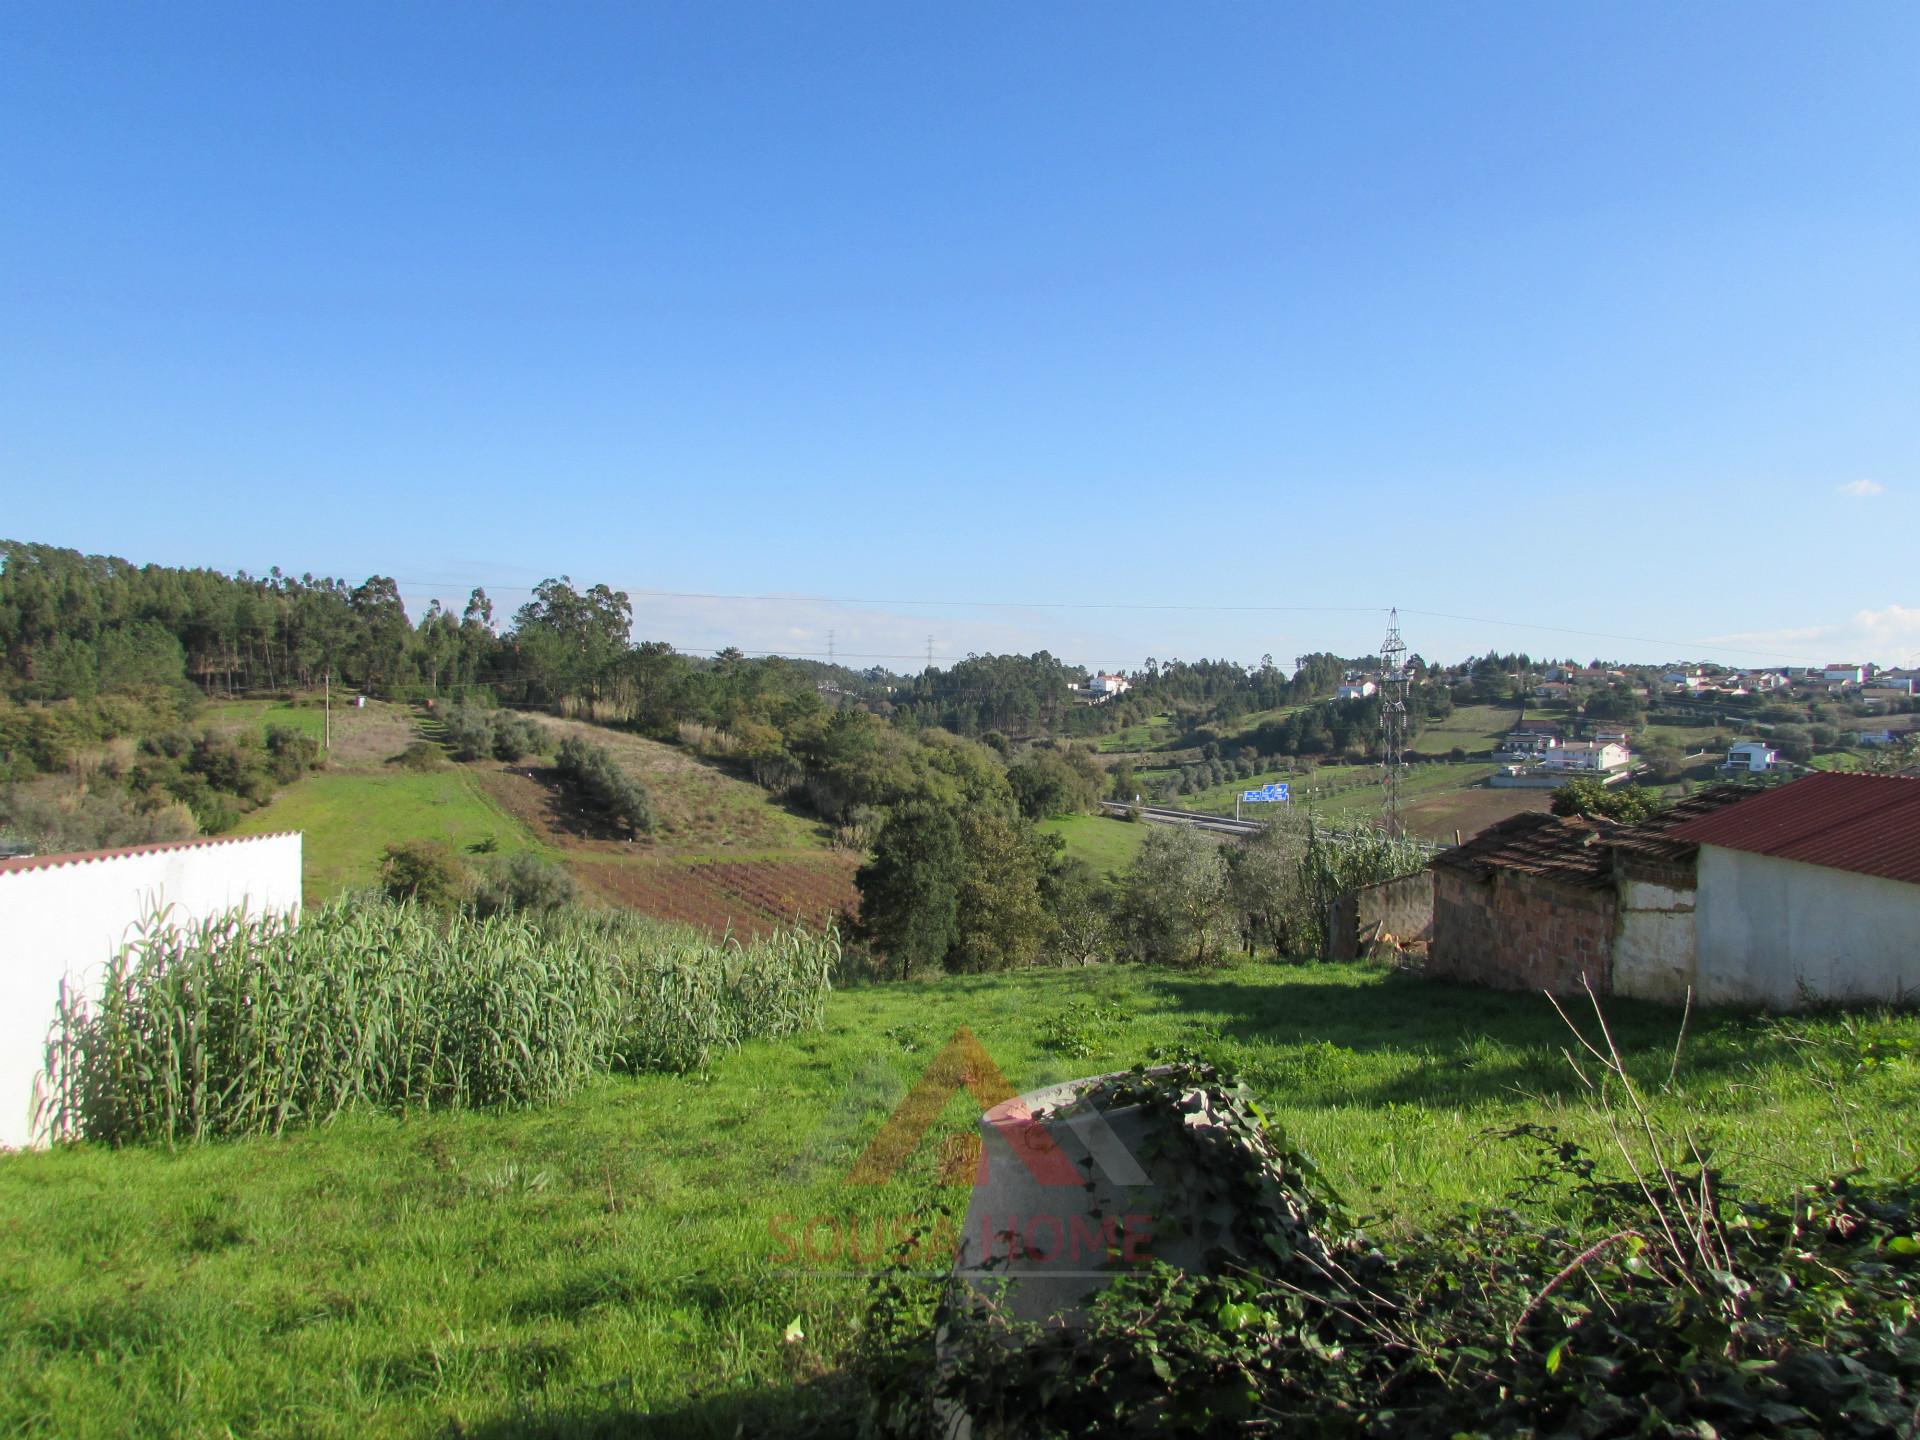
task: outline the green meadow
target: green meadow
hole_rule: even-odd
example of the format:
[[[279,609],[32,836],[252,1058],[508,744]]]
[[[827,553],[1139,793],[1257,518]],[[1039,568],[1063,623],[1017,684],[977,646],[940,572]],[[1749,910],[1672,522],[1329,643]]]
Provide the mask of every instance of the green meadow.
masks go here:
[[[177,1149],[76,1147],[0,1159],[0,1431],[43,1436],[722,1436],[791,1431],[811,1419],[821,1435],[847,1433],[856,1401],[841,1379],[877,1249],[940,1202],[964,1208],[966,1187],[941,1183],[941,1143],[971,1132],[979,1107],[956,1094],[897,1173],[875,1185],[849,1182],[848,1171],[916,1077],[959,1027],[968,1027],[1017,1089],[1184,1053],[1205,1055],[1244,1074],[1272,1115],[1379,1231],[1415,1226],[1468,1203],[1503,1203],[1532,1158],[1494,1132],[1524,1120],[1554,1126],[1606,1158],[1605,1130],[1561,1052],[1573,1041],[1543,998],[1450,986],[1358,966],[1252,966],[1201,973],[1116,966],[853,988],[830,997],[824,1030],[721,1054],[705,1074],[612,1076],[542,1111],[350,1115],[326,1129]],[[1734,1186],[1778,1193],[1799,1179],[1853,1168],[1888,1175],[1913,1167],[1920,1021],[1877,1015],[1774,1022],[1737,1014],[1694,1014],[1676,1065],[1677,1012],[1619,1002],[1608,1009],[1614,1035],[1664,1125],[1690,1131]]]
[[[1147,824],[1103,815],[1060,816],[1040,823],[1041,832],[1061,836],[1067,855],[1084,861],[1101,874],[1116,874],[1128,868],[1141,845],[1149,828]]]
[[[316,903],[349,889],[375,884],[385,847],[415,838],[445,842],[457,852],[491,840],[500,853],[531,849],[552,858],[527,827],[500,809],[481,789],[469,773],[455,767],[421,772],[388,766],[385,773],[328,770],[312,774],[280,793],[268,806],[243,817],[232,833],[253,834],[296,830],[304,833],[304,890],[307,903]]]

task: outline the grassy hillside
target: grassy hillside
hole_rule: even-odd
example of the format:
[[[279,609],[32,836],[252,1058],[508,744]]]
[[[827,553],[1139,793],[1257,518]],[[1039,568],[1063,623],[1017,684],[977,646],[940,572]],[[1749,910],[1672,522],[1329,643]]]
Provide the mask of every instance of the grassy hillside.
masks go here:
[[[1497,740],[1520,722],[1521,712],[1515,705],[1458,705],[1444,721],[1423,730],[1412,744],[1422,753],[1439,754],[1460,747],[1471,754],[1489,752]],[[1539,718],[1530,709],[1529,718]]]
[[[442,841],[463,852],[488,842],[501,854],[528,849],[566,865],[591,896],[657,917],[721,930],[748,931],[801,918],[819,925],[856,905],[851,876],[859,857],[832,850],[824,826],[783,806],[764,790],[670,746],[580,722],[542,719],[555,736],[578,735],[611,749],[621,767],[646,784],[659,820],[654,834],[634,839],[611,835],[580,807],[545,759],[534,757],[510,765],[488,760],[418,772],[391,763],[406,746],[438,728],[404,707],[371,702],[364,708],[335,706],[333,759],[327,768],[296,783],[241,821],[235,833],[305,832],[306,896],[310,903],[375,881],[385,847],[411,839]],[[311,707],[245,700],[216,706],[210,722],[225,728],[263,730],[270,724],[319,725],[320,713]]]
[[[312,774],[281,793],[271,804],[243,818],[233,833],[256,834],[287,830],[303,831],[304,891],[307,903],[316,903],[348,889],[371,885],[377,880],[382,852],[389,844],[418,839],[446,842],[459,853],[490,839],[501,853],[532,849],[552,858],[555,852],[489,799],[473,776],[457,769],[420,773],[396,769],[389,773],[335,771]]]
[[[276,726],[294,729],[318,739],[323,737],[326,722],[324,706],[312,701],[292,702],[237,700],[211,702],[202,707],[197,719],[207,727],[222,730],[245,730],[263,736],[269,727]],[[350,707],[343,703],[340,714]]]
[[[1158,714],[1102,737],[1097,742],[1097,750],[1102,753],[1135,752],[1154,750],[1171,743],[1179,735],[1179,726],[1171,714]]]
[[[1148,828],[1147,824],[1100,815],[1080,815],[1046,820],[1038,827],[1044,832],[1058,835],[1065,841],[1066,855],[1085,861],[1100,874],[1116,874],[1128,868],[1145,837]]]
[[[0,1431],[99,1438],[226,1433],[265,1437],[777,1434],[783,1414],[836,1402],[832,1376],[851,1344],[873,1256],[904,1221],[942,1198],[964,1208],[967,1189],[941,1185],[940,1144],[971,1131],[979,1109],[957,1095],[890,1182],[847,1184],[845,1173],[946,1038],[965,1024],[1017,1088],[1111,1070],[1186,1046],[1241,1070],[1272,1114],[1379,1230],[1429,1221],[1464,1202],[1501,1204],[1531,1158],[1489,1132],[1525,1120],[1558,1126],[1604,1156],[1604,1135],[1559,1052],[1568,1037],[1542,998],[1459,988],[1347,966],[1246,967],[1208,974],[1112,967],[858,989],[831,997],[825,1033],[744,1046],[698,1077],[615,1077],[548,1111],[352,1117],[321,1132],[179,1150],[84,1148],[0,1158]],[[1734,1183],[1776,1191],[1814,1172],[1900,1173],[1914,1166],[1920,1022],[1911,1017],[1818,1018],[1777,1027],[1747,1016],[1695,1013],[1673,1083],[1667,1084],[1678,1014],[1620,1002],[1609,1011],[1616,1036],[1667,1125],[1690,1125]]]

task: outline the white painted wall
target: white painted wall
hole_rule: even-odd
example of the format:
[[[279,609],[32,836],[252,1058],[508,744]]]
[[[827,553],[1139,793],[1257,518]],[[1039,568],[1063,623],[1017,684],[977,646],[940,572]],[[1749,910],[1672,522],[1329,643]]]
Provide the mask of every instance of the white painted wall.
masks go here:
[[[1803,1004],[1803,991],[1832,1000],[1893,1000],[1920,991],[1920,885],[1707,845],[1702,846],[1698,857],[1695,926],[1697,998],[1706,1003],[1755,1003],[1782,1009]]]
[[[298,833],[140,848],[99,858],[61,862],[53,856],[25,870],[0,866],[0,1146],[20,1147],[29,1143],[32,1100],[63,978],[96,992],[105,965],[135,927],[158,906],[172,906],[169,918],[176,923],[198,921],[243,906],[253,914],[297,910],[301,895],[302,837]]]
[[[1615,994],[1674,1004],[1684,1003],[1690,986],[1696,988],[1696,891],[1622,876],[1618,884],[1617,931],[1613,956],[1612,984]]]

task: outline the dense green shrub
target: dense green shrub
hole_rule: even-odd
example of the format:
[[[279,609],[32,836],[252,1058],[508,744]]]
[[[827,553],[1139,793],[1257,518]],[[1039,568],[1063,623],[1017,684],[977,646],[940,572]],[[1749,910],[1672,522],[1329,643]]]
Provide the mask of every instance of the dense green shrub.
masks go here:
[[[196,835],[199,823],[185,803],[164,798],[146,802],[113,782],[74,782],[56,776],[33,782],[0,786],[0,840],[21,844],[39,853],[88,850],[180,840]]]
[[[443,910],[451,909],[464,901],[468,893],[469,878],[460,860],[444,842],[422,839],[414,839],[388,845],[384,850],[380,875],[381,891],[395,902],[415,901],[426,907]]]
[[[453,758],[460,761],[474,761],[485,757],[491,753],[493,728],[490,712],[469,706],[455,706],[446,713],[443,720],[447,737],[447,747]]]
[[[447,768],[449,762],[445,751],[441,745],[428,741],[420,740],[409,743],[403,751],[388,762],[405,769],[418,772],[429,772]]]
[[[490,743],[492,758],[510,763],[516,762],[530,755],[547,753],[552,747],[548,730],[532,717],[509,712],[496,712]]]
[[[125,779],[128,790],[150,806],[171,798],[188,804],[203,829],[214,834],[229,827],[239,816],[269,802],[283,777],[296,778],[318,755],[282,731],[279,751],[251,734],[225,734],[209,731],[196,736],[176,729],[142,739]]]
[[[448,710],[444,717],[448,749],[455,760],[468,761],[492,758],[512,763],[530,754],[544,753],[550,748],[546,729],[531,717],[507,710],[486,709],[471,705],[459,705]]]
[[[634,834],[649,833],[654,825],[654,815],[650,798],[645,788],[621,769],[608,749],[576,737],[569,737],[558,747],[558,767],[563,777],[583,800],[609,820]]]
[[[307,733],[290,727],[269,726],[266,732],[266,744],[272,776],[281,784],[290,784],[311,769],[317,768],[323,761],[320,741]]]
[[[1609,786],[1597,777],[1583,776],[1569,781],[1552,791],[1550,809],[1555,815],[1610,819],[1623,823],[1635,823],[1657,814],[1665,805],[1658,791],[1635,784]]]
[[[524,851],[506,856],[494,856],[478,869],[472,880],[470,903],[477,914],[484,916],[512,911],[547,911],[572,902],[577,895],[577,886],[571,875],[561,866]]]

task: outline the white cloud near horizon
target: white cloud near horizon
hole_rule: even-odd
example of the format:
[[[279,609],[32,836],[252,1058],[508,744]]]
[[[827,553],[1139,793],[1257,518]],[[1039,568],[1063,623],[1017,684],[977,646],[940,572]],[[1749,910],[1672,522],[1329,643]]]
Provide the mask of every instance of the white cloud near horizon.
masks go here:
[[[1772,653],[1782,660],[1803,663],[1825,663],[1831,661],[1907,666],[1920,656],[1920,608],[1891,603],[1880,609],[1861,609],[1844,622],[1713,636],[1709,643],[1755,652]],[[1817,655],[1808,648],[1816,644],[1821,648]]]
[[[1867,498],[1882,494],[1885,490],[1885,486],[1871,479],[1861,479],[1836,486],[1837,493],[1854,498]]]

